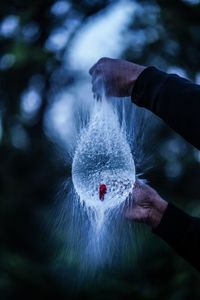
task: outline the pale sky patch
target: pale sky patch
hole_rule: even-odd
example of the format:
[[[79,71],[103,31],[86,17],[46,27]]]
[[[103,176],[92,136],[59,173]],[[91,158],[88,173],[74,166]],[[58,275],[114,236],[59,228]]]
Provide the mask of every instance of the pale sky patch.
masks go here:
[[[96,17],[91,19],[86,26],[84,26],[82,30],[80,30],[73,44],[69,53],[69,58],[70,66],[75,69],[88,70],[92,64],[93,64],[100,58],[106,56],[116,57],[120,56],[122,50],[125,43],[122,32],[126,28],[129,23],[134,11],[136,8],[136,4],[132,1],[121,1],[116,4],[111,6],[107,11],[100,14]]]

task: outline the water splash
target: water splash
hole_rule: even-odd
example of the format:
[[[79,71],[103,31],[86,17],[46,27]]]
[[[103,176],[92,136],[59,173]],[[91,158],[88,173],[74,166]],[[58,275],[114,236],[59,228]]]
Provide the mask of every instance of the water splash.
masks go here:
[[[79,200],[100,213],[118,206],[125,201],[132,190],[135,179],[135,167],[133,158],[131,153],[131,149],[128,143],[125,132],[120,125],[118,117],[111,104],[105,100],[95,103],[88,126],[82,131],[74,157],[72,167],[72,178],[75,189],[79,197]],[[103,201],[100,201],[99,193],[99,189],[105,186],[106,190]]]
[[[57,216],[51,219],[56,219],[57,224],[56,229],[60,236],[64,237],[64,246],[61,254],[67,264],[78,265],[78,269],[85,272],[78,271],[79,275],[92,270],[92,272],[105,265],[111,265],[114,261],[118,264],[124,257],[128,257],[128,252],[134,253],[134,233],[132,229],[132,224],[123,218],[123,213],[124,206],[128,206],[136,176],[135,163],[138,170],[138,161],[144,161],[141,144],[143,140],[144,127],[141,122],[142,118],[138,119],[138,112],[136,113],[134,105],[129,100],[105,99],[97,102],[94,99],[81,106],[76,104],[74,107],[73,139],[69,139],[68,154],[71,158],[72,172],[72,178],[68,180],[67,188],[60,187],[60,192],[63,191],[63,195],[58,197],[60,201],[60,205],[57,211]],[[103,200],[100,196],[100,186],[105,184],[106,188],[103,193]]]

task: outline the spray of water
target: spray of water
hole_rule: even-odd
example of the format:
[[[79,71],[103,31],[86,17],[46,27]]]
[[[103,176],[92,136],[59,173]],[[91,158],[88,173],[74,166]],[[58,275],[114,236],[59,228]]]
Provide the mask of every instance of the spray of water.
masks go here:
[[[136,176],[136,170],[142,159],[141,143],[143,139],[143,132],[142,123],[138,121],[136,112],[134,107],[129,100],[108,100],[104,97],[101,101],[91,100],[88,105],[82,107],[76,106],[74,117],[74,130],[73,139],[69,141],[68,154],[71,158],[71,165],[72,175],[64,185],[59,189],[63,190],[62,197],[59,196],[60,202],[60,206],[57,218],[57,227],[59,235],[65,237],[65,243],[62,254],[68,264],[78,264],[81,269],[85,271],[90,269],[96,270],[105,265],[111,265],[115,261],[119,262],[119,258],[123,258],[128,248],[133,247],[135,238],[132,224],[126,220],[123,215],[124,206],[132,205],[131,195]]]
[[[114,111],[110,103],[105,101],[95,103],[88,126],[83,130],[75,152],[72,167],[72,178],[75,189],[82,203],[84,203],[89,207],[96,210],[96,214],[104,214],[106,210],[114,208],[124,202],[127,198],[132,189],[135,179],[135,167],[130,147],[127,141],[126,134],[120,126],[117,114]]]

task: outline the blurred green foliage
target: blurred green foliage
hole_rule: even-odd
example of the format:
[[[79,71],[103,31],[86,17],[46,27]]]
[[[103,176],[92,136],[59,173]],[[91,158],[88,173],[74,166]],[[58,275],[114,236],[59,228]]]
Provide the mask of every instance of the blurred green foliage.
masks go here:
[[[149,232],[139,241],[137,259],[134,265],[129,265],[102,272],[94,282],[80,286],[76,293],[72,289],[75,273],[73,269],[56,264],[56,238],[50,241],[46,236],[46,221],[53,201],[52,196],[56,184],[66,178],[70,171],[59,156],[54,144],[44,132],[44,119],[50,103],[51,93],[76,83],[77,75],[63,64],[63,58],[80,28],[95,16],[109,7],[114,1],[61,1],[67,4],[61,14],[53,14],[52,8],[58,2],[54,0],[33,1],[9,0],[0,3],[0,164],[0,299],[73,299],[167,299],[174,300],[199,299],[200,293],[198,282],[199,276],[197,272]],[[200,3],[180,0],[174,1],[146,0],[133,2],[138,4],[131,23],[124,33],[126,49],[122,55],[125,58],[142,64],[155,65],[166,71],[170,67],[183,72],[194,81],[198,79],[200,67]],[[199,152],[161,122],[154,129],[154,136],[150,142],[155,145],[152,156],[155,162],[154,167],[147,172],[146,177],[168,200],[173,201],[190,213],[196,215],[200,214],[200,192],[198,184],[200,176]],[[53,31],[64,27],[69,29],[70,33],[63,48],[50,49],[47,42]],[[22,98],[30,87],[35,91],[40,100],[33,115],[22,111]]]

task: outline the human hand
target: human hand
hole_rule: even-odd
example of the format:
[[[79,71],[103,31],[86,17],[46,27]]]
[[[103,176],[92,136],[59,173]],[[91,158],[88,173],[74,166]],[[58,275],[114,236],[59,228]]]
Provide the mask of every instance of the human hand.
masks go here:
[[[146,67],[129,62],[125,60],[117,59],[106,58],[102,58],[88,71],[92,77],[92,90],[94,94],[98,98],[102,96],[102,88],[104,88],[106,96],[111,96],[122,97],[131,96],[134,85],[137,79],[142,72]]]
[[[144,223],[152,227],[152,228],[156,228],[159,224],[168,205],[168,203],[163,199],[160,196],[154,189],[147,185],[137,180],[134,186],[132,196],[133,203],[132,206],[125,211],[125,216],[129,219]]]

